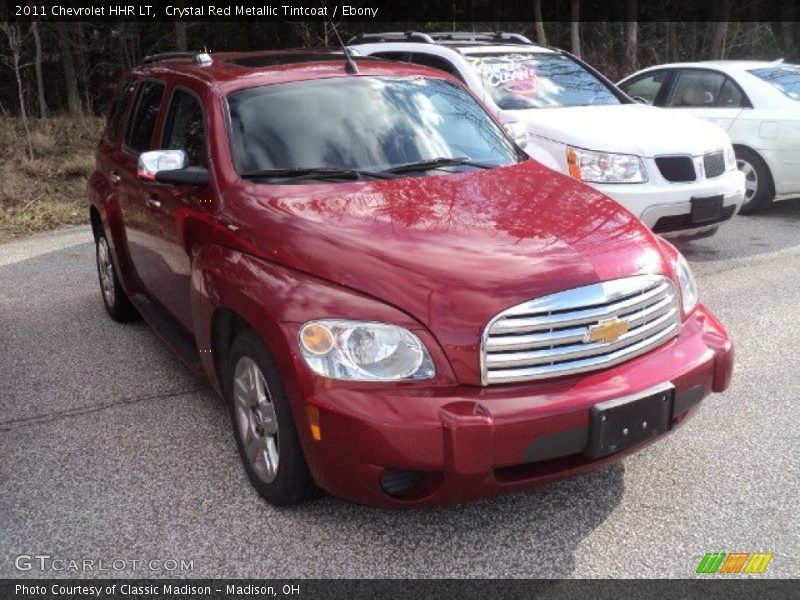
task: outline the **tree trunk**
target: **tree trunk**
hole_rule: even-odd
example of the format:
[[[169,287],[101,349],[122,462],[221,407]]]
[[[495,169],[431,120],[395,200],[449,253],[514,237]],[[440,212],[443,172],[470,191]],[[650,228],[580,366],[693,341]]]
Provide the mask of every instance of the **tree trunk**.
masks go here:
[[[580,26],[579,15],[579,0],[570,0],[570,15],[571,21],[570,26],[571,48],[571,52],[576,56],[580,58],[581,54]]]
[[[712,60],[717,60],[723,58],[723,50],[728,27],[728,23],[731,5],[729,0],[720,0],[718,15],[718,21],[714,23],[709,55]]]
[[[679,56],[676,26],[676,22],[668,21],[665,23],[666,27],[667,47],[667,58],[668,62],[679,62]]]
[[[175,22],[175,39],[176,49],[179,51],[188,51],[187,32],[187,24],[184,22],[177,21],[179,22]]]
[[[545,32],[542,13],[541,0],[533,0],[534,10],[535,30],[536,42],[542,45],[547,45],[547,40]]]
[[[44,119],[48,117],[48,110],[46,102],[43,76],[42,69],[42,49],[40,33],[37,22],[33,22],[31,26],[35,43],[35,68],[37,84],[39,112],[40,118]]]
[[[627,10],[626,38],[624,68],[626,74],[632,73],[638,69],[638,5],[637,0],[627,0],[626,6]]]
[[[67,91],[67,99],[69,111],[72,115],[82,116],[82,107],[77,82],[72,50],[72,46],[66,22],[56,22],[57,27],[61,57]]]

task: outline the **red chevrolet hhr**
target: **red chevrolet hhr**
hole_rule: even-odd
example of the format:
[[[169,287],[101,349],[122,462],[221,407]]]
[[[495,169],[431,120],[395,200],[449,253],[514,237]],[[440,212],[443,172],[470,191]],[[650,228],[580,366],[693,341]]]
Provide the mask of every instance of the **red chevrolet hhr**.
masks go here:
[[[229,406],[234,434],[246,472],[255,489],[272,504],[297,503],[321,489],[355,501],[396,507],[458,502],[526,488],[593,469],[643,447],[680,424],[708,393],[725,391],[732,373],[733,346],[720,322],[698,302],[696,286],[685,259],[618,204],[591,188],[532,161],[464,86],[446,73],[414,65],[306,51],[239,54],[174,54],[151,57],[125,75],[113,103],[88,190],[102,298],[109,315],[119,322],[139,313],[191,369],[207,378]]]

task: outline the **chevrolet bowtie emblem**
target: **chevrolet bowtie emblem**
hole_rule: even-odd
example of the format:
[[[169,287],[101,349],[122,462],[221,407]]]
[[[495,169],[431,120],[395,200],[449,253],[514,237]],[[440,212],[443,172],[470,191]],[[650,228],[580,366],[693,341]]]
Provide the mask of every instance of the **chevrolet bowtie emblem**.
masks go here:
[[[615,341],[622,335],[629,330],[629,322],[619,319],[615,317],[601,322],[596,325],[591,326],[588,331],[585,338],[585,343],[594,342],[598,342],[607,343]]]

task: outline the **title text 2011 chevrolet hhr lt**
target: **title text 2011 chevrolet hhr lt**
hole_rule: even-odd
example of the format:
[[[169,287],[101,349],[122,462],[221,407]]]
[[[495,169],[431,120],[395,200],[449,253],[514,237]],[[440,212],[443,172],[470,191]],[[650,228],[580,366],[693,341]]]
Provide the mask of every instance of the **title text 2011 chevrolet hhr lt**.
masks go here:
[[[191,368],[205,376],[229,404],[234,433],[247,475],[257,491],[271,503],[286,504],[309,498],[319,488],[356,501],[393,507],[464,501],[532,486],[592,469],[643,447],[683,421],[706,395],[727,388],[734,355],[724,327],[699,302],[689,265],[677,251],[604,194],[527,158],[473,96],[450,75],[424,67],[359,58],[358,66],[333,53],[264,53],[155,57],[127,73],[115,98],[88,188],[102,297],[110,317],[122,321],[138,311]]]

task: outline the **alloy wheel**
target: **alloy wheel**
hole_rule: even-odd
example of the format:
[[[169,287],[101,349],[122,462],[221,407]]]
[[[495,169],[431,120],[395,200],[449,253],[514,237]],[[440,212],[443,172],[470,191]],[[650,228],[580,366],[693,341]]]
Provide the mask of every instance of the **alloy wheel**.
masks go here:
[[[758,175],[756,169],[748,162],[742,159],[737,159],[737,168],[745,174],[745,202],[750,202],[756,194],[758,190]]]
[[[104,237],[100,237],[97,243],[97,259],[98,269],[102,292],[108,307],[114,307],[115,291],[113,264],[110,257],[110,253],[106,239]]]

